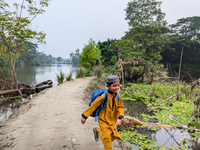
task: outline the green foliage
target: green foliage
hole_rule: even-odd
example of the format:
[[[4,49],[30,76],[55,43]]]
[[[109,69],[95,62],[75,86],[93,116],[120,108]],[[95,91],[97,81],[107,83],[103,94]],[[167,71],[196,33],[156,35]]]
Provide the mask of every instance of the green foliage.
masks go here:
[[[57,61],[61,61],[60,62],[63,60],[61,59],[63,58],[59,57],[58,56]]]
[[[169,43],[162,49],[164,50],[161,54],[163,58],[162,63],[167,64],[170,68],[170,75],[175,75],[174,72],[178,72],[179,70],[180,59],[182,47],[184,47],[183,52],[181,72],[181,76],[183,76],[183,80],[188,80],[192,78],[198,78],[199,76],[200,70],[198,66],[200,62],[200,52],[199,54],[200,49],[200,45],[199,41],[188,38],[190,37],[175,34],[171,34],[169,37]],[[194,59],[189,59],[192,58]]]
[[[66,77],[66,81],[70,81],[74,79],[72,77],[72,72],[70,72]]]
[[[100,49],[102,58],[100,59],[103,59],[102,64],[103,65],[106,67],[109,66],[115,65],[117,62],[117,52],[116,54],[113,50],[112,44],[116,42],[116,39],[109,39],[108,37],[107,41],[100,42],[99,40],[98,44],[99,48]]]
[[[157,131],[159,128],[156,126],[154,126],[150,128],[152,131]]]
[[[193,100],[198,98],[198,96],[194,93],[199,93],[200,89],[197,88],[192,91],[190,89],[180,96],[178,101],[177,102],[176,97],[165,103],[163,103],[154,109],[154,114],[155,115],[151,116],[147,114],[142,114],[144,121],[147,121],[152,118],[156,118],[160,124],[178,125],[182,124],[187,125],[191,118],[192,113],[193,115],[194,107]],[[129,86],[123,85],[119,85],[122,86],[123,91],[121,95],[124,100],[126,99],[133,100],[138,100],[142,101],[149,107],[151,107],[163,101],[168,98],[177,93],[177,85],[173,83],[164,83],[156,82],[151,85],[147,85],[143,83],[129,83]],[[187,88],[190,85],[182,84],[178,87],[183,90]]]
[[[96,77],[101,78],[103,73],[102,68],[99,66],[95,66],[93,70],[94,70],[94,73],[98,76]]]
[[[187,37],[192,40],[196,40],[200,41],[200,17],[198,16],[194,16],[192,17],[182,18],[177,20],[177,23],[170,25],[170,26],[172,29],[173,33],[174,33]]]
[[[79,67],[81,68],[77,68],[76,71],[76,78],[81,78],[85,77],[85,69],[84,71],[83,67]]]
[[[79,55],[80,57],[80,51],[81,50],[77,49],[74,54],[73,51],[71,54],[70,52],[70,57],[72,60],[72,64],[74,65],[78,65],[80,60]]]
[[[23,1],[22,5],[20,4],[14,3],[13,6],[15,7],[15,11],[11,11],[9,10],[9,6],[4,0],[0,0],[0,29],[1,27],[0,34],[1,36],[0,41],[1,45],[0,46],[0,57],[5,57],[9,59],[9,63],[6,64],[10,66],[12,73],[12,79],[15,84],[15,88],[19,88],[17,86],[17,77],[15,73],[15,63],[17,58],[18,60],[20,53],[20,51],[25,51],[25,46],[27,42],[27,41],[34,40],[39,43],[45,43],[44,39],[46,35],[42,32],[41,31],[39,32],[35,30],[32,30],[31,22],[38,14],[42,14],[45,10],[43,8],[48,6],[48,1],[50,0],[40,0],[38,5],[37,1],[29,0]],[[22,17],[22,12],[26,12],[27,17]],[[11,85],[11,88],[13,88],[13,85]]]
[[[46,55],[45,53],[36,51],[36,57],[34,59],[41,64],[51,64],[55,62],[55,58],[53,57],[51,56],[53,55]]]
[[[88,45],[85,45],[82,52],[80,56],[80,60],[79,65],[85,67],[87,69],[92,69],[95,65],[97,61],[100,62],[101,55],[101,51],[99,50],[99,46],[91,39],[90,38]]]
[[[59,74],[56,74],[56,76],[58,83],[59,84],[63,83],[65,78],[65,75],[61,70]]]
[[[0,89],[2,90],[6,90],[10,89],[10,85],[11,75],[10,68],[9,70],[8,66],[2,66],[4,67],[0,67]]]
[[[141,134],[137,134],[137,133],[131,130],[125,131],[127,130],[124,130],[119,132],[125,142],[128,141],[132,144],[134,144],[140,146],[141,146],[140,150],[144,150],[147,149],[152,150],[156,150],[156,149],[158,150],[158,146],[154,145],[154,141],[153,140],[149,140],[148,137],[149,136],[145,136]]]
[[[167,41],[167,36],[162,34],[166,32],[166,27],[167,23],[164,19],[165,15],[161,10],[160,8],[161,2],[154,0],[133,0],[135,1],[128,2],[127,8],[125,9],[126,13],[126,17],[125,19],[127,20],[130,27],[129,31],[126,34],[123,38],[124,39],[132,39],[134,43],[135,43],[133,52],[135,52],[134,54],[141,56],[144,59],[153,63],[162,59],[160,53],[165,45]]]

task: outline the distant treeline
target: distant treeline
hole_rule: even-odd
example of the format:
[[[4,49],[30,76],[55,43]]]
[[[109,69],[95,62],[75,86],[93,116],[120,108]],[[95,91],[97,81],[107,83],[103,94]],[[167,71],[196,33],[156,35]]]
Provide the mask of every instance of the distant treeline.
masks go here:
[[[24,45],[25,49],[24,51],[20,50],[20,54],[16,60],[16,66],[35,66],[43,64],[61,63],[71,63],[71,59],[64,59],[60,57],[56,58],[57,57],[52,57],[52,55],[47,55],[43,52],[40,52],[36,49],[38,48],[37,44],[34,44],[30,42],[29,42]],[[9,63],[8,60],[9,59],[5,57],[1,57],[0,60],[0,66],[2,66],[7,63]]]

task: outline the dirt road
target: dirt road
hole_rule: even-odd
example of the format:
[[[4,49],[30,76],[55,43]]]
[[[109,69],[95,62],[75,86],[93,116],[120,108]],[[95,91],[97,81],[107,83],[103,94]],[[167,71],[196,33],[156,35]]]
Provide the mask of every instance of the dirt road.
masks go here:
[[[26,104],[20,107],[19,114],[15,117],[13,117],[0,127],[0,150],[104,150],[103,145],[100,140],[99,142],[94,141],[92,129],[99,124],[94,122],[94,118],[89,117],[85,125],[82,125],[80,122],[82,112],[88,107],[88,103],[83,100],[84,96],[84,90],[88,85],[91,81],[93,77],[86,77],[88,78],[77,79],[73,81],[66,82],[58,86],[48,89],[41,93]],[[113,150],[122,150],[119,146],[117,141],[113,141]]]

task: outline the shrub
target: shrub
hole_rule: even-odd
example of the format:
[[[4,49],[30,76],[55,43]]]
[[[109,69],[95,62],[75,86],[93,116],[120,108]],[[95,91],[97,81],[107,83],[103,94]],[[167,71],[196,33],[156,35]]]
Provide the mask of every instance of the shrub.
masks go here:
[[[101,78],[102,76],[103,71],[102,70],[100,66],[95,66],[97,67],[94,67],[95,76],[96,74],[98,78]]]
[[[77,68],[76,71],[76,78],[83,78],[85,73],[83,68],[81,67],[79,68]]]
[[[60,70],[60,74],[56,74],[57,79],[58,83],[58,84],[63,83],[63,82],[65,78],[65,74],[61,71]]]
[[[72,76],[72,72],[70,72],[70,74],[66,76],[66,81],[69,81],[73,80]]]
[[[7,90],[11,88],[11,72],[7,66],[2,66],[4,67],[0,67],[0,89],[3,90]]]

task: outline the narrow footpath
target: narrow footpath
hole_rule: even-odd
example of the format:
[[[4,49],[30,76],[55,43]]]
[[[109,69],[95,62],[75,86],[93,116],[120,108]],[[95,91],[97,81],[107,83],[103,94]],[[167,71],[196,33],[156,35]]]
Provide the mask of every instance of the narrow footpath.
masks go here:
[[[17,115],[14,115],[0,127],[0,150],[104,150],[103,145],[101,141],[95,142],[92,129],[99,124],[94,122],[94,118],[89,117],[85,125],[82,125],[80,121],[82,112],[88,107],[88,103],[83,100],[84,96],[84,91],[87,87],[94,77],[88,77],[86,78],[76,79],[72,81],[66,82],[60,85],[43,91],[37,96],[32,99],[27,103],[21,106]],[[113,150],[121,150],[121,149],[117,141],[113,141]]]

